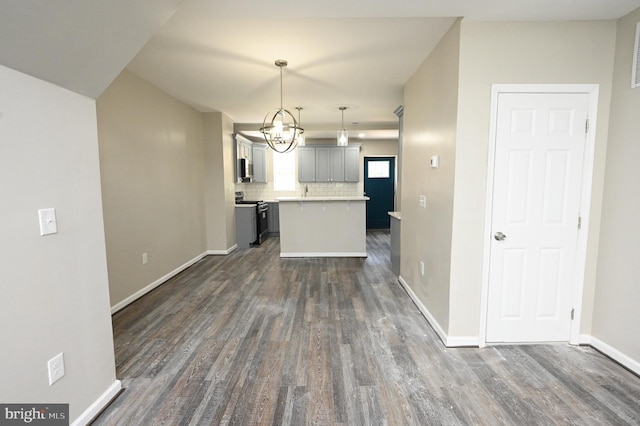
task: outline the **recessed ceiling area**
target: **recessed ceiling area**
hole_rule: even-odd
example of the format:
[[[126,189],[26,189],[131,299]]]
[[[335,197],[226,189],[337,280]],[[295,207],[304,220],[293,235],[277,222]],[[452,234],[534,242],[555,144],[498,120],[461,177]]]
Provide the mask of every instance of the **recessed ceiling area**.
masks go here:
[[[383,123],[396,130],[392,138],[397,138],[397,118],[393,112],[402,102],[404,85],[456,19],[452,18],[329,18],[275,19],[266,24],[263,19],[207,19],[183,18],[178,13],[142,50],[129,64],[128,69],[177,98],[202,111],[220,111],[230,116],[236,124],[251,123],[256,131],[261,125],[267,112],[280,105],[279,68],[275,66],[275,59],[286,59],[289,63],[283,70],[283,106],[297,115],[295,107],[302,107],[301,120],[307,138],[324,137],[314,132],[328,129],[338,130],[341,118],[339,106],[347,106],[345,121],[348,130],[355,131],[354,122],[363,130],[371,130],[368,137],[385,137],[378,132],[369,125]]]

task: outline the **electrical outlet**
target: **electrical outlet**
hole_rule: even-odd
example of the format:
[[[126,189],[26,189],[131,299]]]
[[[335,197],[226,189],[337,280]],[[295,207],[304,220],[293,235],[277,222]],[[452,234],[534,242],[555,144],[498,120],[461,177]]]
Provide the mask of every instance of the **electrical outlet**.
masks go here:
[[[425,272],[425,266],[423,261],[420,261],[419,265],[420,267],[420,272],[421,276],[424,276]]]
[[[143,265],[148,263],[148,255],[145,251],[145,253],[142,253],[142,263]]]
[[[53,385],[57,381],[62,378],[65,374],[64,359],[63,353],[60,353],[53,358],[48,361],[48,367],[49,385]]]
[[[419,207],[426,208],[426,196],[424,195],[420,195],[418,200],[419,202]]]

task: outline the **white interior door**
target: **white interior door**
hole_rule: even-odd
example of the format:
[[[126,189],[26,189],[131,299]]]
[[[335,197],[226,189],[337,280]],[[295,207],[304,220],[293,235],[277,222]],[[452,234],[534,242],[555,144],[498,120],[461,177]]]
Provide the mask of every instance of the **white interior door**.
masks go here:
[[[586,136],[586,124],[589,102],[589,94],[531,93],[502,93],[498,95],[491,228],[492,240],[490,250],[486,342],[519,342],[568,341],[570,336],[581,186]]]

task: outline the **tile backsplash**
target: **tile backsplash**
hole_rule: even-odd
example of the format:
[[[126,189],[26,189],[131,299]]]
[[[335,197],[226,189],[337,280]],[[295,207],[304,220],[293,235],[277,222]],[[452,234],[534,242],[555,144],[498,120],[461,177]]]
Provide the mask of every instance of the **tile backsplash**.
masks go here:
[[[267,201],[276,199],[285,196],[303,196],[306,188],[307,188],[306,196],[316,197],[321,196],[355,196],[363,195],[364,191],[364,187],[363,182],[352,183],[348,182],[316,183],[304,183],[296,182],[296,189],[293,191],[273,191],[273,183],[236,183],[235,190],[244,192],[244,198],[247,200],[263,200]]]

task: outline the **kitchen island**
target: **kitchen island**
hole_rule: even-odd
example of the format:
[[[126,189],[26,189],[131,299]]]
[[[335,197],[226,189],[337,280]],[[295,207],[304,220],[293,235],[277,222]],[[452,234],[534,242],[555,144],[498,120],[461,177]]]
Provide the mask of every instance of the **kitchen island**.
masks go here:
[[[280,218],[280,257],[367,257],[366,248],[366,202],[370,198],[365,196],[331,196],[327,197],[278,197]]]

